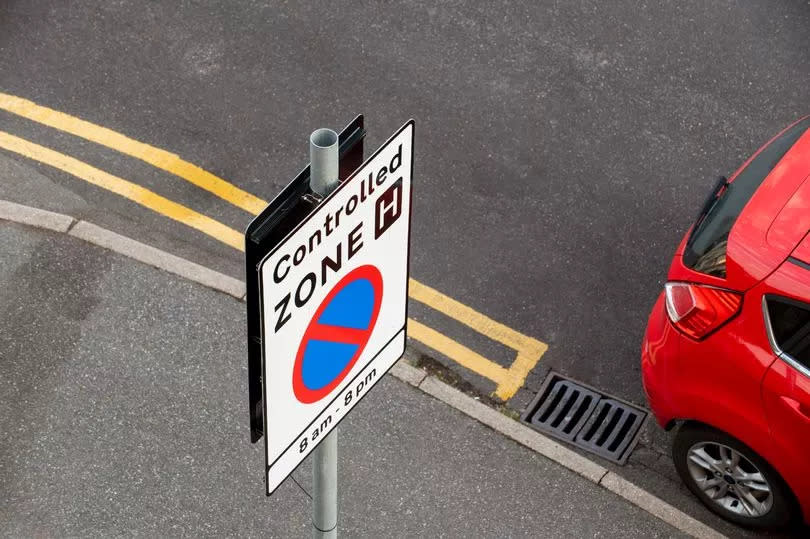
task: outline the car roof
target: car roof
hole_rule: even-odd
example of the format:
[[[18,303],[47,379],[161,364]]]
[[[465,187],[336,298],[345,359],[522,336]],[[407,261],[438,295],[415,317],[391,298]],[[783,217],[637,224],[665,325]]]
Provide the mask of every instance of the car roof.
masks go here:
[[[765,278],[786,259],[810,230],[810,129],[808,129],[785,154],[768,175],[743,209],[730,233],[727,254],[727,279],[733,288],[746,289]]]

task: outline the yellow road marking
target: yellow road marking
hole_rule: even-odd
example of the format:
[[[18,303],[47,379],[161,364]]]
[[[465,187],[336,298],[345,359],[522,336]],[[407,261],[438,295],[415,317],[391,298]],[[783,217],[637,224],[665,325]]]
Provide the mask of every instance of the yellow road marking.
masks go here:
[[[539,361],[548,348],[546,344],[516,331],[416,280],[409,279],[409,296],[414,299],[464,324],[487,337],[519,352],[516,358],[508,370],[502,367],[435,331],[425,331],[415,326],[409,321],[408,334],[471,370],[488,378],[498,384],[494,395],[503,400],[508,400],[519,390],[529,373]],[[412,326],[416,331],[412,332]]]
[[[546,344],[512,329],[414,279],[409,280],[410,297],[464,324],[485,336],[517,351],[517,357],[508,370],[444,335],[412,319],[408,320],[410,336],[467,368],[497,383],[495,395],[504,400],[511,398],[517,391],[548,348]],[[0,93],[0,108],[28,119],[91,141],[136,158],[177,176],[253,214],[258,214],[266,207],[267,202],[194,165],[183,160],[176,155],[130,138],[111,130],[15,96]],[[128,181],[104,172],[78,160],[0,131],[0,147],[42,162],[125,197],[163,215],[192,227],[239,250],[244,251],[244,236],[234,229]]]
[[[21,98],[0,92],[0,108],[14,114],[115,150],[143,161],[192,183],[232,204],[253,214],[258,214],[267,206],[266,202],[207,171],[182,159],[179,156],[128,137],[122,134]]]
[[[508,375],[508,370],[433,329],[415,320],[408,318],[407,335],[429,346],[433,349],[452,359],[461,365],[491,380],[498,382],[505,380]]]
[[[409,294],[411,298],[425,304],[466,325],[495,341],[518,351],[524,350],[530,353],[534,352],[542,354],[547,347],[544,343],[522,334],[451,298],[434,289],[415,280],[410,278]]]
[[[163,197],[138,185],[98,169],[88,164],[66,155],[28,141],[0,131],[0,147],[7,150],[62,170],[76,177],[115,193],[165,216],[198,230],[223,242],[239,250],[244,250],[244,236],[239,232],[224,225],[217,221]]]
[[[505,401],[509,400],[523,385],[528,375],[544,354],[548,347],[545,343],[539,343],[543,345],[540,351],[534,350],[528,352],[524,351],[518,351],[517,357],[508,370],[508,375],[499,381],[494,395]]]

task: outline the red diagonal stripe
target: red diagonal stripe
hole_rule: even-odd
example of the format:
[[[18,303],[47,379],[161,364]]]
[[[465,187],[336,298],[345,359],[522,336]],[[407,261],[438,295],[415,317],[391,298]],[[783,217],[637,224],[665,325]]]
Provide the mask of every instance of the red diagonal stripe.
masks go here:
[[[362,330],[351,328],[321,324],[315,323],[309,330],[305,336],[310,339],[360,345],[366,340],[368,334],[368,330]]]

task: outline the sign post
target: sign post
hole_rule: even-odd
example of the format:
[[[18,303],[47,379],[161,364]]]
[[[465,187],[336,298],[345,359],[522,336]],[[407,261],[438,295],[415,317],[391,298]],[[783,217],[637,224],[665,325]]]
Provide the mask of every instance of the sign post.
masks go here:
[[[271,495],[313,450],[313,537],[336,537],[337,511],[337,425],[405,352],[414,124],[409,120],[362,164],[363,117],[359,116],[338,135],[328,130],[314,131],[310,139],[311,166],[300,173],[246,230],[246,257],[248,321],[249,387],[252,442],[265,438],[267,495]]]
[[[337,455],[338,451],[337,438],[338,432],[336,428],[327,435],[323,442],[314,451],[312,463],[313,477],[313,539],[332,539],[337,537]],[[310,188],[323,198],[337,187],[339,171],[338,134],[329,129],[318,129],[310,135]]]

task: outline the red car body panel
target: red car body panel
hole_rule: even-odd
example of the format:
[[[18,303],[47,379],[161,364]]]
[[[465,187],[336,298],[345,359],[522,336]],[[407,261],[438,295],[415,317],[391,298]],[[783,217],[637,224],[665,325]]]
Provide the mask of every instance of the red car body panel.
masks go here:
[[[677,361],[678,347],[678,338],[677,332],[667,319],[664,302],[663,291],[659,296],[652,310],[642,344],[641,362],[643,375],[642,380],[647,399],[656,419],[662,427],[667,428],[672,420],[677,418],[677,406],[672,402],[673,398],[677,398],[677,390],[672,392],[667,389],[673,387],[676,379],[670,373]]]
[[[806,457],[810,442],[810,378],[777,356],[771,343],[763,307],[765,295],[774,294],[810,303],[810,268],[800,262],[810,264],[810,129],[796,142],[766,177],[743,208],[729,234],[726,255],[726,279],[693,271],[681,260],[689,234],[682,240],[672,261],[667,280],[711,285],[744,293],[740,312],[718,329],[699,341],[682,334],[669,320],[663,292],[658,298],[649,317],[641,354],[643,384],[653,413],[661,427],[668,427],[679,420],[695,420],[721,430],[742,441],[770,463],[786,481],[801,505],[806,520],[810,523],[810,459]],[[758,152],[731,177],[731,183]]]
[[[645,385],[653,412],[660,425],[665,426],[678,419],[695,419],[731,434],[756,450],[760,446],[757,434],[768,430],[765,415],[760,402],[760,387],[762,378],[775,359],[764,326],[761,303],[744,300],[742,311],[722,329],[701,341],[695,341],[683,335],[672,326],[667,316],[662,294],[653,309],[643,347],[642,362]],[[728,339],[730,332],[756,335],[752,340]],[[730,369],[730,362],[719,359],[728,357],[739,358]],[[654,346],[650,336],[658,337]]]
[[[796,248],[791,254],[792,257],[806,264],[810,264],[810,233],[807,234],[803,240]]]
[[[810,378],[800,372],[784,360],[778,359],[772,363],[762,383],[761,394],[769,428],[767,443],[772,449],[773,459],[768,459],[786,481],[802,504],[806,520],[810,521],[810,462],[807,457],[810,440]],[[786,262],[765,281],[765,292],[806,302],[810,301],[810,270],[790,262]]]
[[[810,227],[810,175],[796,190],[769,227],[766,237],[768,245],[782,252],[789,252],[802,241]]]

